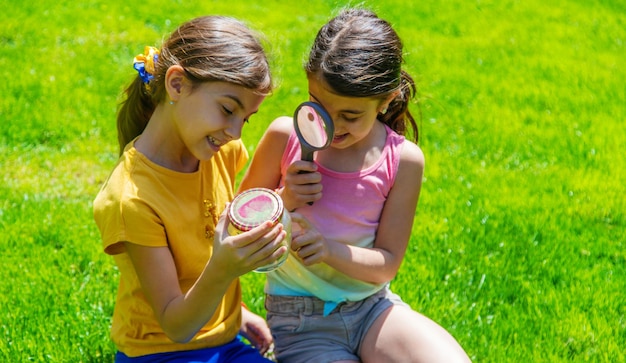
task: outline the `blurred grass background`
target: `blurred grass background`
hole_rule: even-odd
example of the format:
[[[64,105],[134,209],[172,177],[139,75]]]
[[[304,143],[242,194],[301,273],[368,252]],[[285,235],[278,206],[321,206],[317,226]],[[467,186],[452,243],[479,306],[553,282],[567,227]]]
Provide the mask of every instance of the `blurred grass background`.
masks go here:
[[[439,322],[457,338],[476,362],[617,362],[626,360],[625,255],[624,226],[625,162],[626,4],[619,1],[477,1],[421,2],[395,0],[383,2],[362,2],[392,23],[405,42],[406,68],[416,79],[421,93],[420,145],[427,156],[427,167],[413,234],[404,264],[392,286],[412,307]],[[318,28],[348,2],[340,1],[283,2],[147,1],[136,4],[118,1],[0,2],[0,74],[2,78],[0,105],[0,253],[2,257],[0,289],[0,360],[8,362],[112,362],[114,349],[108,336],[118,276],[112,260],[101,251],[99,235],[91,216],[91,202],[116,160],[115,112],[123,89],[134,75],[131,59],[147,45],[156,45],[183,20],[208,13],[236,16],[266,35],[278,88],[245,128],[243,137],[251,152],[265,128],[274,117],[287,114],[308,95],[301,65]],[[262,274],[244,275],[245,302],[262,315]]]

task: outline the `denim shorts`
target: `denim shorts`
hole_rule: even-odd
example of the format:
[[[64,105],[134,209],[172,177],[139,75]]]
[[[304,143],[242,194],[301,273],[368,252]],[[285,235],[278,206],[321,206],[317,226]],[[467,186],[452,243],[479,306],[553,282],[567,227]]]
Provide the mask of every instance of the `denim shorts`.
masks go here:
[[[353,360],[360,361],[359,356],[361,345],[366,334],[376,319],[386,310],[394,305],[409,306],[386,287],[362,301],[340,303],[330,314],[324,316],[324,301],[313,297],[267,295],[265,305],[267,312],[267,320],[274,338],[274,354],[281,363],[312,362],[331,362],[339,360]]]

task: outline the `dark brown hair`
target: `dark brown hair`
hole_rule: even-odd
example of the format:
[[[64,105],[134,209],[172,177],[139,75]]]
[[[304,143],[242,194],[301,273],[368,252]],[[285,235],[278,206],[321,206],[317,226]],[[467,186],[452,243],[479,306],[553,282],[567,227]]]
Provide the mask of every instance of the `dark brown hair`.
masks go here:
[[[205,82],[220,81],[233,83],[266,95],[272,91],[272,83],[269,64],[259,34],[254,32],[239,20],[221,16],[205,16],[190,20],[176,29],[162,45],[152,80],[146,85],[138,74],[125,91],[126,98],[121,104],[117,118],[118,139],[121,155],[126,144],[143,132],[156,106],[165,101],[167,96],[164,83],[167,70],[174,65],[180,65],[184,69],[189,80],[195,85]]]
[[[418,127],[408,108],[409,102],[415,97],[417,92],[414,80],[402,67],[403,59],[403,45],[398,35],[389,23],[367,9],[345,9],[319,30],[309,55],[309,59],[305,66],[307,74],[317,77],[324,82],[336,93],[350,97],[378,97],[384,99],[398,89],[400,93],[390,104],[385,114],[379,114],[379,119],[401,135],[406,135],[409,127],[415,143],[418,139]]]

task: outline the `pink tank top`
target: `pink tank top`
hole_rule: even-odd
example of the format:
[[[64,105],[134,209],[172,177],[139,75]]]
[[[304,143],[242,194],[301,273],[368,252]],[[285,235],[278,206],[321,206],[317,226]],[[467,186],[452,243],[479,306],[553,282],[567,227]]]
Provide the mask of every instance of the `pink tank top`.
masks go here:
[[[303,215],[328,239],[365,248],[372,248],[382,211],[387,197],[394,183],[398,168],[404,138],[385,125],[387,132],[386,143],[379,160],[366,169],[349,173],[343,173],[330,170],[318,164],[318,171],[322,174],[323,198],[312,205],[298,208],[297,212]],[[285,264],[279,269],[269,273],[266,288],[266,293],[278,295],[315,296],[327,302],[358,301],[378,292],[384,285],[367,283],[347,276],[324,264],[316,264],[308,267],[301,264],[297,259],[290,256]],[[282,183],[288,166],[301,157],[300,147],[295,132],[290,135],[281,163]]]

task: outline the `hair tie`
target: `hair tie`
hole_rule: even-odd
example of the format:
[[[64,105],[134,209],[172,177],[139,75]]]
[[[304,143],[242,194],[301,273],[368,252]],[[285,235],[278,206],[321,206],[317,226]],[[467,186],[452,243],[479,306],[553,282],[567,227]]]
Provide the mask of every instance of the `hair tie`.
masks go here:
[[[159,55],[159,51],[156,47],[146,46],[144,50],[144,54],[137,55],[133,60],[134,64],[133,67],[139,74],[144,84],[148,84],[154,77],[155,69],[155,64],[157,63]]]

